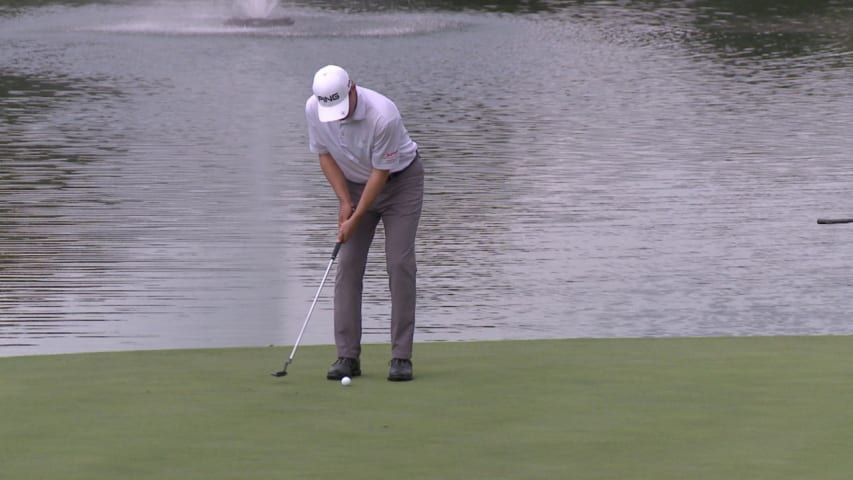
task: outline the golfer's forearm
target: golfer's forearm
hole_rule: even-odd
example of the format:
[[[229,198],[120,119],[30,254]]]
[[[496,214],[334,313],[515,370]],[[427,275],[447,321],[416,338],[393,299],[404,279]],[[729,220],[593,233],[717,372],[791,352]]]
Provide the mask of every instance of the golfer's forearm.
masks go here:
[[[369,177],[358,203],[356,206],[354,214],[355,216],[362,217],[367,211],[370,206],[378,196],[386,184],[390,172],[387,170],[374,169]]]
[[[345,203],[351,205],[352,203],[347,186],[346,180],[344,175],[333,158],[330,154],[320,154],[319,157],[321,168],[327,180],[339,199],[341,203]]]

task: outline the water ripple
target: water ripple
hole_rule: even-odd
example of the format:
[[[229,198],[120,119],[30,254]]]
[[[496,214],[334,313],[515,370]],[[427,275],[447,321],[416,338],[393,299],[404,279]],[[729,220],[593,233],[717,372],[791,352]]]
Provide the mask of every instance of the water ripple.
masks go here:
[[[424,9],[345,12],[303,4],[292,7],[298,33],[233,31],[214,26],[227,14],[200,4],[50,6],[0,13],[0,247],[0,355],[89,350],[281,344],[293,341],[318,285],[334,241],[336,202],[307,147],[302,109],[313,73],[322,62],[346,64],[358,83],[381,90],[397,101],[427,168],[426,198],[419,239],[419,340],[625,336],[805,334],[853,334],[847,313],[853,306],[853,258],[847,225],[817,226],[816,217],[850,217],[851,86],[850,12],[834,4],[807,13],[734,11],[735,5],[629,5],[547,2],[547,9],[506,13],[445,11],[426,1]],[[389,308],[382,243],[375,243],[365,281],[365,341],[387,341]],[[331,343],[331,281],[305,335],[307,343]],[[309,34],[310,25],[332,21],[334,35]]]

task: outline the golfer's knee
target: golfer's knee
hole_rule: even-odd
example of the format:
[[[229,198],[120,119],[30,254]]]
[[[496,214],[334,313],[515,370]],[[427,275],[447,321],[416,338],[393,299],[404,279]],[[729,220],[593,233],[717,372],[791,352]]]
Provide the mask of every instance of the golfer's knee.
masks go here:
[[[387,260],[387,268],[389,276],[399,278],[414,277],[417,271],[417,267],[414,255],[390,258]]]

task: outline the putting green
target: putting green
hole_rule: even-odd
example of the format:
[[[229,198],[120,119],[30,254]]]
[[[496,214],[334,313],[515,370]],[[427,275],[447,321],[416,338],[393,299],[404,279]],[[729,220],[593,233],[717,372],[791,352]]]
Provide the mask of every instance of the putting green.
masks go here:
[[[415,382],[386,382],[388,345],[366,345],[362,358],[363,375],[346,388],[323,377],[335,353],[331,346],[302,346],[284,378],[270,377],[290,352],[289,348],[162,351],[0,358],[0,472],[7,479],[333,479],[708,479],[849,479],[853,468],[853,337],[757,337],[747,338],[626,339],[448,343],[416,344]]]

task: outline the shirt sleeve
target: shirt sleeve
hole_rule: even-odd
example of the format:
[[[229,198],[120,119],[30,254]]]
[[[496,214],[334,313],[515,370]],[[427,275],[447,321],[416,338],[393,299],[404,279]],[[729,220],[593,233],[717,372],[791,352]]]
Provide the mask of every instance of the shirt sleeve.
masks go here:
[[[317,136],[314,128],[309,125],[308,131],[309,143],[309,150],[314,153],[321,154],[328,153],[328,149],[322,144],[317,140]]]
[[[311,152],[319,154],[328,153],[328,148],[320,142],[316,129],[317,121],[318,123],[317,116],[316,105],[313,105],[310,97],[306,103],[305,110],[306,120],[308,127],[308,139],[309,149]]]
[[[389,170],[398,164],[400,152],[401,138],[401,132],[403,132],[403,127],[401,118],[397,117],[381,125],[374,138],[373,153],[372,163],[374,168],[384,170]]]

